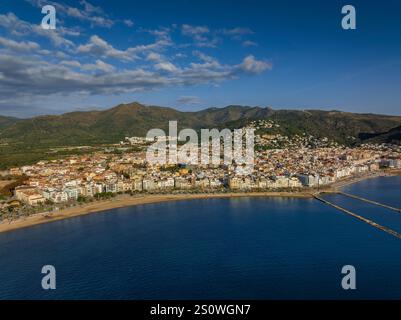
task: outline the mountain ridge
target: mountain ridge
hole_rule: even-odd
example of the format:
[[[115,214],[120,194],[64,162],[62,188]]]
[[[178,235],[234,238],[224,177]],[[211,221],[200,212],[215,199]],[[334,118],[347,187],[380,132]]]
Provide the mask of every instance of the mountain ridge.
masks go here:
[[[308,109],[303,110],[279,109],[273,109],[269,107],[230,105],[223,108],[210,108],[198,111],[181,111],[168,107],[145,105],[136,102],[125,104],[120,104],[107,110],[77,111],[71,112],[60,115],[47,115],[24,119],[19,119],[0,116],[0,140],[8,142],[26,145],[57,146],[87,144],[115,143],[123,139],[127,136],[143,136],[152,128],[168,129],[168,121],[177,120],[179,128],[192,128],[196,130],[203,128],[230,128],[241,127],[253,120],[268,119],[277,122],[280,126],[279,133],[288,135],[306,133],[318,136],[325,136],[336,141],[348,144],[353,143],[355,139],[362,141],[370,134],[382,134],[401,125],[401,116],[381,115],[366,113],[355,113],[333,110],[328,111]]]

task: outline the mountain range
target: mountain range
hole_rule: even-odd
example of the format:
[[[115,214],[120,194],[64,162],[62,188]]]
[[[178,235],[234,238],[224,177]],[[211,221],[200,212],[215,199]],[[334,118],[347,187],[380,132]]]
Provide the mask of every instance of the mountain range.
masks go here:
[[[121,104],[110,109],[99,111],[83,111],[67,113],[59,115],[40,116],[28,119],[19,119],[0,116],[0,143],[33,146],[57,146],[112,143],[116,143],[128,136],[145,136],[149,129],[155,128],[168,129],[168,121],[177,120],[179,129],[188,128],[198,129],[205,128],[237,128],[243,126],[253,120],[269,119],[280,125],[278,132],[287,135],[307,133],[319,137],[325,137],[346,144],[354,144],[366,141],[391,142],[401,142],[401,117],[371,114],[360,114],[337,111],[305,110],[276,110],[268,107],[228,106],[224,108],[211,108],[195,112],[183,112],[171,108],[155,106],[146,106],[136,102],[127,104]]]

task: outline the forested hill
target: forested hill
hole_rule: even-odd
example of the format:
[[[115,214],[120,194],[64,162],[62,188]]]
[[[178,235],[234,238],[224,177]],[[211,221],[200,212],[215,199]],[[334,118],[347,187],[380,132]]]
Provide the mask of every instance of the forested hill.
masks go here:
[[[15,143],[21,145],[58,146],[109,143],[115,143],[123,139],[127,136],[144,136],[149,129],[156,128],[167,129],[169,120],[178,120],[179,129],[186,128],[192,128],[196,129],[205,128],[240,127],[253,120],[271,119],[278,124],[280,133],[288,135],[305,133],[320,137],[325,137],[343,143],[354,143],[366,139],[371,139],[377,135],[389,132],[395,128],[401,126],[401,117],[370,114],[359,114],[337,111],[301,110],[276,110],[269,108],[241,106],[228,106],[224,108],[211,108],[195,112],[183,112],[170,108],[154,106],[147,106],[137,103],[122,104],[103,111],[72,112],[61,115],[42,116],[21,120],[5,117],[0,117],[0,142]]]

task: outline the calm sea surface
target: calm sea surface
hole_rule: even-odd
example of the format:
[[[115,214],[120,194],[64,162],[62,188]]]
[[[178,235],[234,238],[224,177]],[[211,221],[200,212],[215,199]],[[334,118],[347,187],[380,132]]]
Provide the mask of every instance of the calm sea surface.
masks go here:
[[[0,234],[0,299],[310,299],[401,298],[401,240],[394,237],[312,199],[256,198],[191,200],[129,207],[50,223]],[[343,189],[345,191],[401,208],[401,177],[370,179]],[[325,197],[332,201],[401,233],[401,214],[338,195]],[[41,288],[41,267],[53,264],[57,271],[57,290],[46,291]],[[357,290],[344,291],[341,287],[341,267],[352,264],[356,268]]]

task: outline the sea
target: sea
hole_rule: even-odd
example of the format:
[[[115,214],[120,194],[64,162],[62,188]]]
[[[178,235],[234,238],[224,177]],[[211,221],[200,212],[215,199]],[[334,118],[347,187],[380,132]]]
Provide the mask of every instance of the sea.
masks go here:
[[[401,299],[401,240],[314,199],[245,197],[241,198],[201,199],[141,205],[110,210],[94,214],[66,219],[0,234],[0,299],[129,299],[137,300],[160,299],[274,299]],[[343,191],[401,208],[401,176],[370,179],[344,187]],[[401,213],[340,195],[325,195],[326,199],[374,221],[401,233]],[[44,290],[41,280],[48,275],[42,272],[42,267],[54,266],[56,289]],[[352,266],[354,286],[348,289],[343,286],[344,278],[350,275],[342,272],[344,266]]]

